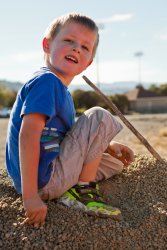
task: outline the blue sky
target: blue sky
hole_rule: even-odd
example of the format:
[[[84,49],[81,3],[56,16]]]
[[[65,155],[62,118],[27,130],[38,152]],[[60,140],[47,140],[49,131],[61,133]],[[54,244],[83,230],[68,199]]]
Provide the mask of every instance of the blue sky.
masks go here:
[[[42,40],[44,32],[50,22],[56,17],[69,12],[80,12],[89,16],[94,19],[97,23],[104,26],[100,30],[100,42],[98,50],[98,57],[96,57],[93,64],[83,73],[95,83],[98,78],[100,82],[110,83],[118,81],[139,81],[139,59],[141,64],[140,78],[142,82],[161,83],[167,82],[167,4],[167,0],[83,0],[49,0],[45,1],[41,0],[4,0],[0,0],[1,11],[0,20],[0,79],[23,82],[35,71],[41,66],[43,66]],[[80,84],[84,82],[81,76],[77,76],[72,83],[74,84],[78,83]],[[136,58],[135,53],[141,51],[143,55]]]

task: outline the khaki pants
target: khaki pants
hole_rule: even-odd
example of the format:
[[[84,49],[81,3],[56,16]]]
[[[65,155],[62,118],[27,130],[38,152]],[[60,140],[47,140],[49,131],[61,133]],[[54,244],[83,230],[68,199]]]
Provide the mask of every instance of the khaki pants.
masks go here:
[[[53,168],[50,180],[45,187],[38,191],[40,195],[43,200],[48,200],[60,197],[66,191],[77,183],[84,164],[88,163],[94,159],[101,154],[102,158],[100,163],[98,169],[96,177],[96,181],[98,181],[109,178],[112,176],[121,172],[123,168],[122,162],[108,154],[104,153],[109,143],[116,135],[122,128],[122,125],[107,111],[99,107],[95,107],[86,111],[77,121],[69,132],[67,133],[60,146],[60,153],[58,157],[54,160],[53,164]]]

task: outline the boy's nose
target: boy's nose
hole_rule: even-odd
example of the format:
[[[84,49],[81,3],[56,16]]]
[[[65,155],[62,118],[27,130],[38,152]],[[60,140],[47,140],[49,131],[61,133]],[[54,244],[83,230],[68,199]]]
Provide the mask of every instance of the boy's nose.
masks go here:
[[[80,53],[80,45],[79,44],[75,44],[73,48],[73,52],[74,50],[75,52]]]

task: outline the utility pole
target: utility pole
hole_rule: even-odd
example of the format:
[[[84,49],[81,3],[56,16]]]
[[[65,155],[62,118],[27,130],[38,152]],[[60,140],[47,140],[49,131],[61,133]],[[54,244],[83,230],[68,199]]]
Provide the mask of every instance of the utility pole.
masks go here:
[[[99,66],[99,48],[97,48],[96,55],[96,83],[98,88],[100,89],[100,81]],[[104,24],[103,23],[98,23],[97,25],[99,30],[99,34],[101,29],[102,31],[104,28]]]
[[[142,74],[141,61],[141,57],[145,54],[141,51],[139,51],[135,53],[134,56],[136,56],[138,59],[138,84],[141,84],[142,82]]]

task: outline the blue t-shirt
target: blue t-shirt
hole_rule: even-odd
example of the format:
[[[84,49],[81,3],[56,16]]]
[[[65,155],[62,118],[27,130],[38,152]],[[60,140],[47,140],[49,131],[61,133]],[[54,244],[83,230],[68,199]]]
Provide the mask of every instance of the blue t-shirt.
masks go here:
[[[23,115],[31,113],[40,113],[46,115],[48,119],[47,120],[41,135],[40,146],[40,155],[38,171],[38,188],[44,187],[50,179],[52,167],[52,162],[59,154],[59,146],[67,131],[69,131],[74,122],[75,112],[73,101],[71,95],[66,86],[63,85],[60,79],[47,68],[43,67],[39,72],[35,73],[31,79],[22,87],[18,93],[15,103],[12,110],[9,122],[7,135],[6,154],[6,162],[7,170],[13,181],[15,187],[18,193],[21,193],[21,181],[19,157],[19,134]]]

